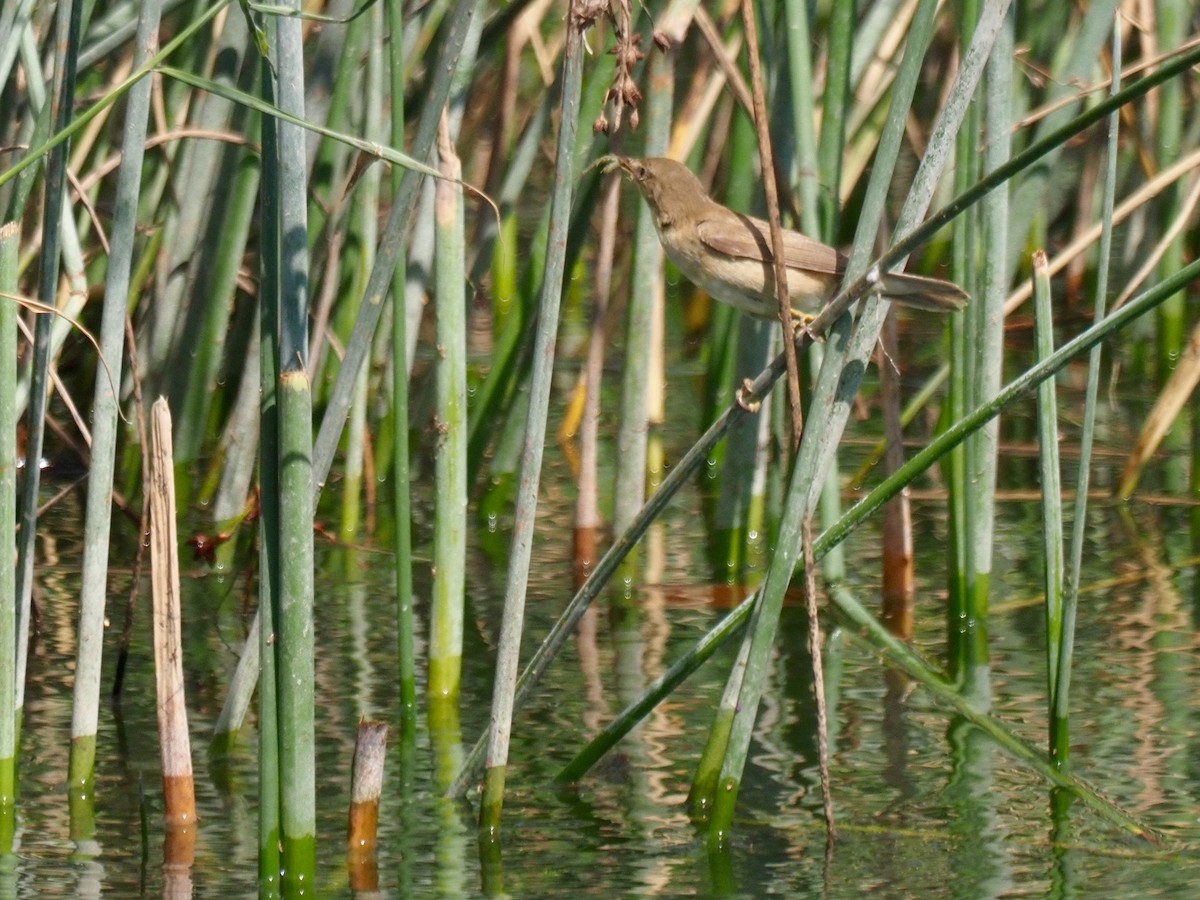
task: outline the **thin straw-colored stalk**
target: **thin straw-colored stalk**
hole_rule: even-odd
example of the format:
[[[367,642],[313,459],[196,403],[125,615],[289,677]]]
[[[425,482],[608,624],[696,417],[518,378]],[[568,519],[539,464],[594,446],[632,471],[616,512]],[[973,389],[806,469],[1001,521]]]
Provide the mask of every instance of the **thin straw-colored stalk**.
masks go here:
[[[1057,401],[1053,379],[1049,379],[1038,386],[1038,431],[1043,541],[1043,581],[1046,625],[1045,642],[1047,661],[1047,696],[1050,709],[1050,758],[1060,765],[1066,762],[1068,735],[1065,718],[1060,724],[1053,716],[1055,687],[1058,683],[1062,632],[1063,578],[1063,541],[1061,491],[1061,470],[1059,461]],[[1050,284],[1044,250],[1033,253],[1036,357],[1041,362],[1053,353],[1053,319]]]
[[[774,159],[767,122],[765,94],[759,57],[757,31],[751,0],[743,0],[742,11],[754,102],[754,112],[763,177],[774,268],[774,278],[788,374],[788,396],[791,431],[790,449],[797,449],[803,425],[798,368],[791,303],[786,284],[787,270],[774,168]],[[827,722],[821,652],[822,641],[817,607],[815,575],[810,564],[806,569],[805,598],[816,709],[819,775],[828,837],[832,838],[834,832],[827,739]],[[832,40],[830,66],[845,66],[848,81],[849,38],[843,48],[836,34]],[[802,527],[803,557],[811,564],[811,517],[806,515]],[[839,103],[835,125],[840,148],[845,119]],[[753,640],[761,634],[757,622],[746,655],[747,664],[755,649]],[[836,463],[826,473],[826,487],[836,478]],[[841,75],[829,78],[830,88],[835,91],[840,84]],[[729,704],[729,712],[736,713],[737,702]]]
[[[813,72],[809,42],[810,27],[807,5],[795,0],[789,0],[786,5],[788,77],[791,89],[791,113],[796,143],[797,183],[801,231],[811,236],[817,236],[834,245],[838,244],[838,233],[822,229],[836,226],[837,200],[841,194],[840,184],[822,180],[836,174],[821,167],[836,165],[832,159],[818,158],[818,140],[814,123]],[[837,520],[841,513],[840,486],[836,464],[831,469],[822,487],[821,504],[821,522],[828,524]],[[822,109],[822,140],[835,141],[844,146],[847,128],[845,107],[843,103],[839,113]],[[846,567],[841,548],[837,546],[823,563],[827,579],[839,579],[845,576]],[[815,344],[809,348],[807,364],[811,379],[818,379],[823,356],[822,346]],[[835,219],[823,214],[822,189],[834,200]],[[825,130],[826,114],[840,114],[842,121],[836,132]],[[857,52],[863,47],[861,30],[854,47]],[[867,18],[882,5],[877,4]],[[837,168],[837,177],[841,179],[841,169]],[[821,153],[828,153],[822,145]]]
[[[1197,342],[1200,338],[1200,333],[1194,329],[1172,372],[1156,398],[1153,406],[1146,415],[1136,441],[1127,458],[1114,492],[1117,498],[1127,501],[1134,493],[1145,466],[1158,451],[1163,440],[1169,437],[1172,428],[1191,401],[1196,387],[1200,382],[1200,361],[1197,357]],[[1193,196],[1200,198],[1200,181],[1194,187]]]
[[[787,281],[787,265],[784,254],[784,242],[775,172],[775,155],[771,143],[754,5],[752,0],[742,0],[741,9],[753,103],[753,116],[770,240],[778,318],[782,329],[783,345],[788,371],[788,406],[791,429],[788,450],[793,451],[798,443],[803,425],[798,364],[794,336],[795,327]],[[842,47],[841,35],[835,35],[831,40],[831,53],[837,53],[836,63],[848,61],[849,36]],[[840,77],[831,75],[829,87],[834,94],[843,85]],[[837,22],[853,20],[853,11],[847,16],[837,15]],[[852,9],[852,3],[841,6]],[[836,117],[838,126],[844,120]],[[838,157],[840,161],[840,141]]]
[[[305,132],[292,123],[276,120],[277,152],[272,181],[264,173],[264,184],[278,195],[279,238],[278,307],[278,476],[279,592],[274,598],[279,754],[282,885],[285,893],[305,891],[315,877],[316,818],[315,804],[314,666],[313,599],[314,582],[313,539],[312,403],[307,373],[307,317],[308,285]],[[301,21],[283,16],[273,23],[272,60],[278,72],[276,87],[278,107],[292,116],[304,116],[304,77]]]
[[[496,670],[486,766],[487,772],[480,814],[480,837],[494,843],[498,840],[523,621],[524,605],[536,512],[559,313],[564,278],[567,234],[570,221],[576,138],[582,82],[583,31],[587,25],[578,2],[573,2],[569,11],[563,73],[562,107],[550,210],[550,242],[543,277],[524,445]]]
[[[436,365],[436,429],[438,433],[435,467],[436,500],[434,513],[432,606],[430,615],[429,692],[442,702],[457,703],[461,673],[467,525],[466,425],[466,315],[463,208],[461,188],[450,180],[440,180],[435,186],[435,284],[438,357]],[[448,120],[444,118],[437,142],[444,179],[460,178],[461,166],[450,140]]]
[[[391,287],[396,264],[401,251],[409,216],[417,199],[421,179],[416,172],[407,171],[396,192],[364,296],[360,305],[352,333],[312,450],[314,488],[318,493],[328,474],[346,418],[358,371],[366,361],[375,329],[382,311],[383,299]],[[477,0],[456,0],[445,24],[445,34],[438,57],[431,70],[433,74],[412,144],[411,158],[420,161],[429,157],[440,118],[449,96],[460,53],[480,4]]]
[[[813,334],[826,334],[831,324],[871,288],[877,268],[889,268],[983,197],[1113,111],[1141,97],[1163,81],[1181,74],[1200,61],[1200,45],[1168,61],[1118,94],[1060,126],[952,200],[918,227],[912,228],[859,277],[842,289],[809,326]],[[736,402],[726,409],[670,471],[659,490],[651,496],[630,527],[614,542],[583,587],[573,597],[522,673],[513,708],[519,709],[593,601],[649,524],[704,462],[710,451],[738,418],[749,414]],[[989,403],[962,418],[906,464],[887,484],[901,487],[960,442],[964,435],[1036,382],[1026,373]],[[1125,309],[1085,332],[1054,355],[1059,368],[1070,358],[1064,351],[1082,352],[1153,307],[1165,295],[1156,289],[1138,296],[1133,310]],[[455,794],[464,791],[481,760],[485,742],[481,739],[472,747],[451,788]],[[765,396],[784,369],[781,355],[749,385],[751,396]],[[1173,290],[1200,272],[1200,266],[1190,265],[1167,285]],[[851,513],[873,513],[878,505],[864,506],[861,501],[841,521],[856,521]],[[808,335],[801,334],[797,340],[808,341]],[[1034,377],[1047,377],[1045,372],[1036,372]],[[892,494],[884,492],[879,495],[888,500]],[[903,72],[896,85],[904,84]]]
[[[115,392],[121,381],[126,309],[133,258],[151,88],[150,79],[141,80],[130,90],[122,142],[122,163],[119,171],[99,341],[105,364],[97,367],[92,408],[92,448],[84,531],[78,647],[76,656],[72,722],[71,784],[85,790],[92,783],[98,715],[105,608],[108,588],[108,563],[112,491],[118,431],[118,399]],[[154,56],[162,7],[159,2],[148,2],[142,5],[135,49],[135,66]]]
[[[17,414],[15,395],[17,375],[17,305],[8,297],[0,296],[0,854],[12,853],[15,824],[16,782],[16,614],[15,530],[16,508],[16,438]],[[14,294],[18,286],[18,254],[20,235],[19,222],[0,224],[0,294]]]
[[[1088,497],[1102,348],[1098,345],[1089,352],[1076,491],[1073,508],[1071,544],[1066,566],[1058,676],[1052,687],[1053,704],[1050,725],[1050,746],[1057,749],[1059,766],[1069,764],[1069,736],[1067,732],[1070,704],[1069,698],[1079,589],[1081,583],[1083,546],[1086,529]],[[1097,264],[1097,276],[1093,300],[1094,322],[1102,321],[1106,313],[1108,281],[1111,257],[1119,143],[1119,115],[1115,110],[1109,116],[1101,220],[1102,229]],[[1122,45],[1120,18],[1119,14],[1114,19],[1111,49],[1112,78],[1109,95],[1119,93],[1121,83]]]
[[[394,519],[393,547],[395,558],[398,663],[401,739],[406,746],[414,745],[416,734],[416,687],[415,628],[413,606],[409,431],[409,385],[407,361],[408,333],[406,311],[403,306],[406,275],[406,258],[402,249],[398,252],[391,286],[392,312],[392,425],[393,429],[392,472]],[[403,46],[398,37],[403,31],[403,0],[387,0],[387,28],[391,38],[389,45],[390,99],[390,134],[392,145],[402,145],[404,134]],[[394,195],[398,192],[403,176],[399,169],[392,168],[390,187]]]

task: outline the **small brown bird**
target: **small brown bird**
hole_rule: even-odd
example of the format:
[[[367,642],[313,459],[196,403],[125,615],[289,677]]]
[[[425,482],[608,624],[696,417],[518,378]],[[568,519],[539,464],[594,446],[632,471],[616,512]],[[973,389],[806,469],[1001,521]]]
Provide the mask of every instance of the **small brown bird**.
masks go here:
[[[658,235],[667,255],[686,277],[714,297],[756,317],[775,319],[778,311],[769,223],[733,211],[712,200],[694,174],[681,163],[665,158],[618,158],[617,164],[637,186],[653,211]],[[792,230],[783,229],[787,283],[794,317],[811,319],[836,292],[848,259],[835,249]],[[898,303],[920,309],[943,312],[961,309],[969,299],[967,294],[951,282],[904,273],[886,273],[881,280],[881,293]]]

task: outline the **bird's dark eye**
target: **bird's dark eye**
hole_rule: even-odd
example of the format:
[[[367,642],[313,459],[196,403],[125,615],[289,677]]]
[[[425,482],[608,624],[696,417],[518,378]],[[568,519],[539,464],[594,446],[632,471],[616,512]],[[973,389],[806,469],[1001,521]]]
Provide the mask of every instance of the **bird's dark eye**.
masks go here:
[[[644,180],[647,176],[647,170],[645,166],[639,164],[636,168],[636,177],[638,181]]]

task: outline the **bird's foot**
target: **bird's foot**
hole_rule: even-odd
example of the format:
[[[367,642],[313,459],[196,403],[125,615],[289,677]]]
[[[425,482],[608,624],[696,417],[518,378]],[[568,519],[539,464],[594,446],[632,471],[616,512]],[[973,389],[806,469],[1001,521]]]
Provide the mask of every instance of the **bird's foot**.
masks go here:
[[[793,325],[795,332],[805,334],[814,344],[820,340],[820,336],[810,328],[811,324],[817,317],[815,315],[792,310]]]
[[[735,400],[738,406],[747,412],[753,414],[758,412],[761,407],[761,400],[754,395],[753,383],[750,378],[744,379],[741,387],[735,392]]]

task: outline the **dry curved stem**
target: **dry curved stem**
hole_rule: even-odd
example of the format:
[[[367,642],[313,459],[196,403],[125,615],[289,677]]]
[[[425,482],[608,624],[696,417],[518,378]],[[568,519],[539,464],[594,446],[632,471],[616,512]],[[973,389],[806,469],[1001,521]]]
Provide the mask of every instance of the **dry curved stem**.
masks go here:
[[[143,145],[146,151],[174,141],[185,139],[194,139],[211,140],[250,148],[253,152],[258,153],[260,148],[241,134],[198,128],[181,128],[160,133],[147,138]],[[123,152],[117,152],[92,168],[87,175],[73,182],[76,188],[82,194],[90,191],[97,183],[119,167],[123,158]]]
[[[754,101],[750,87],[746,83],[736,60],[737,53],[740,48],[737,43],[732,41],[728,47],[724,44],[710,15],[701,7],[696,7],[695,22],[707,43],[718,66],[738,103],[749,116],[754,117]]]
[[[1189,223],[1196,208],[1200,201],[1200,176],[1194,182],[1177,215],[1174,220],[1136,271],[1112,305],[1114,311],[1129,301],[1138,288],[1152,273],[1173,242]]]
[[[98,342],[90,332],[80,322],[63,312],[42,302],[22,295],[0,291],[0,298],[11,300],[32,311],[39,314],[49,314],[57,316],[65,320],[81,334],[93,347],[96,351],[97,357],[104,370],[114,397],[119,391],[113,378],[111,369],[104,357]],[[125,424],[130,423],[118,407],[118,413]]]
[[[1142,205],[1148,202],[1188,172],[1200,167],[1200,151],[1196,151],[1183,158],[1141,186],[1114,209],[1113,218],[1114,225],[1121,223]],[[1086,230],[1054,256],[1049,265],[1049,273],[1052,277],[1061,271],[1099,239],[1103,227],[1098,221]],[[1025,280],[1021,286],[1011,294],[1005,303],[1005,315],[1009,314],[1028,300],[1032,293],[1031,281]]]
[[[1015,133],[1032,125],[1062,108],[1071,106],[1090,94],[1108,90],[1112,83],[1112,77],[1080,87],[1077,92],[1057,100],[1035,110],[1013,124],[1012,131]],[[1122,70],[1121,77],[1122,83],[1126,82],[1131,76],[1152,68],[1184,53],[1200,44],[1200,36],[1161,54],[1134,63]]]
[[[1172,425],[1185,407],[1200,381],[1200,322],[1191,333],[1189,341],[1145,421],[1141,432],[1122,473],[1115,495],[1122,500],[1129,499],[1136,487],[1146,463],[1156,451]]]

